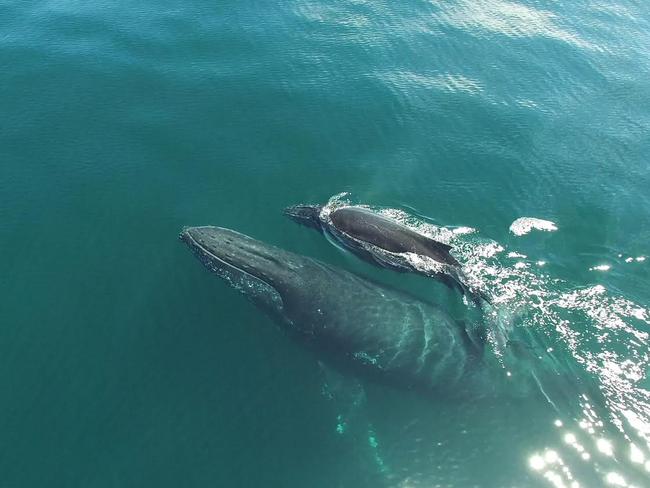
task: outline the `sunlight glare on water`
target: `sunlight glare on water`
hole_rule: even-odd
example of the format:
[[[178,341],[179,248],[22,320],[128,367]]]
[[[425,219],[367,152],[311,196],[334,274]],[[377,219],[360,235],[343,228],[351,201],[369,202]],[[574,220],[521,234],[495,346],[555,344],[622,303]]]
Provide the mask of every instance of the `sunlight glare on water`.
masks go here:
[[[458,488],[650,486],[650,170],[650,56],[650,11],[647,0],[453,0],[344,0],[75,2],[0,1],[0,251],[0,485],[10,487],[125,487]],[[362,380],[327,363],[320,350],[306,350],[237,291],[254,291],[276,310],[289,305],[265,283],[234,272],[216,276],[195,260],[177,237],[182,228],[207,225],[226,227],[433,303],[487,345],[462,401]],[[285,218],[281,209],[298,204],[324,204],[336,192],[324,211],[346,204],[362,205],[448,244],[463,267],[467,287],[490,301],[477,303],[434,279],[372,266],[317,232]],[[448,271],[417,255],[408,255],[411,270]],[[345,305],[318,313],[355,313]],[[360,361],[374,357],[367,351],[355,351]]]
[[[622,439],[638,439],[650,446],[650,398],[648,391],[638,386],[650,366],[649,333],[636,328],[635,320],[650,326],[650,310],[610,292],[602,284],[588,287],[567,283],[522,265],[536,262],[517,250],[483,238],[474,230],[459,232],[423,221],[397,209],[377,208],[378,212],[397,220],[423,234],[454,246],[454,252],[479,288],[487,291],[495,307],[489,314],[494,328],[490,330],[493,350],[510,377],[514,368],[509,365],[514,359],[507,343],[517,340],[525,330],[528,337],[538,337],[539,344],[529,344],[537,360],[531,375],[541,390],[553,391],[557,386],[554,347],[543,344],[556,344],[556,348],[571,351],[575,378],[560,378],[568,389],[576,388],[569,383],[596,380],[597,390],[580,393],[580,388],[556,398],[551,392],[547,398],[565,419],[554,421],[558,429],[558,445],[530,455],[528,465],[554,486],[590,486],[579,481],[585,470],[592,472],[584,477],[617,486],[630,486],[623,475],[629,474],[628,479],[644,479],[634,465],[643,465],[646,455],[631,441]],[[558,230],[552,223],[539,225],[526,218],[526,232],[513,232],[522,236],[532,229]],[[342,194],[331,198],[329,206],[334,207],[351,204],[350,195]],[[503,322],[498,309],[516,311],[507,322]],[[571,413],[575,407],[582,412],[582,418],[575,422]],[[609,435],[616,435],[623,444],[610,440]],[[626,458],[617,453],[623,450],[631,452]],[[604,403],[598,404],[601,393]]]

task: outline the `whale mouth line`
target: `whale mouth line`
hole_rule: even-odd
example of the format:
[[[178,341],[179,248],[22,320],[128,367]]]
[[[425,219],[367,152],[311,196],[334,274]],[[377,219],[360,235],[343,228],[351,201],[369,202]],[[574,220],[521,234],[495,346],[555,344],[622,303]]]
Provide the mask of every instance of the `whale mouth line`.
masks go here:
[[[229,262],[218,256],[204,246],[191,235],[189,231],[193,228],[190,227],[183,230],[180,236],[181,240],[186,241],[194,251],[200,253],[207,258],[218,262],[225,268],[229,268],[249,277],[253,280],[259,281],[274,289],[273,285],[261,277],[257,276],[250,272],[230,262]]]

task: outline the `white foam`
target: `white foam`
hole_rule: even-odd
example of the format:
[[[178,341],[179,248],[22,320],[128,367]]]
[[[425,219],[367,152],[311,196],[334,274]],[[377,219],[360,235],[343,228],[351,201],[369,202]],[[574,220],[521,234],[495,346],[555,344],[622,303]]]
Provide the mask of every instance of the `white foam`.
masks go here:
[[[459,227],[451,231],[456,235],[462,235],[471,234],[476,232],[476,229],[469,227]],[[637,258],[638,261],[641,258]]]
[[[537,230],[550,232],[558,229],[555,223],[551,221],[530,217],[522,217],[515,220],[510,226],[510,231],[517,236],[521,236],[529,233],[533,230]]]
[[[604,265],[599,265],[589,268],[590,271],[609,271],[611,268],[611,266],[606,264],[602,264]]]
[[[512,258],[527,258],[527,256],[523,254],[515,252],[511,252],[507,254],[507,257]]]

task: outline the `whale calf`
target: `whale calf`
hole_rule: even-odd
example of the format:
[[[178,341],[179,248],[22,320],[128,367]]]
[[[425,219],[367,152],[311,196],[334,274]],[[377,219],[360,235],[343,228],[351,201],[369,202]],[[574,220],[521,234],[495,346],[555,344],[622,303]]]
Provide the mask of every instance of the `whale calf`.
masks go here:
[[[339,369],[388,384],[421,391],[457,393],[474,389],[483,373],[482,362],[483,345],[472,341],[464,327],[435,306],[412,296],[310,258],[286,251],[232,230],[218,227],[191,227],[182,231],[180,237],[206,267],[244,294],[302,344],[315,352],[319,359]]]
[[[399,271],[413,272],[438,279],[451,288],[456,288],[476,301],[480,298],[489,301],[483,293],[470,287],[460,264],[451,253],[452,247],[421,234],[395,220],[359,206],[347,206],[336,208],[328,212],[324,212],[324,207],[319,205],[295,205],[284,209],[284,214],[297,222],[316,229],[354,253],[366,261]]]

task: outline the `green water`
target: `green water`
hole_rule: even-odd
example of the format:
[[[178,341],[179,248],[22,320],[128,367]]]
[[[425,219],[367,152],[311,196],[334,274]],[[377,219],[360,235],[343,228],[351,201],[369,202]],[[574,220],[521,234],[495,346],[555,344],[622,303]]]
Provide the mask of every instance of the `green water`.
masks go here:
[[[270,486],[275,487],[511,487],[534,486],[650,486],[650,248],[650,9],[641,1],[593,2],[478,0],[388,2],[300,0],[273,2],[37,2],[8,0],[0,5],[0,410],[0,487]],[[496,375],[512,374],[512,392],[496,400],[428,401],[408,393],[330,376],[312,355],[287,339],[270,321],[227,285],[205,271],[176,238],[183,225],[217,224],[419,293],[462,315],[464,307],[445,289],[424,279],[377,270],[335,249],[316,233],[284,219],[281,208],[296,203],[321,203],[344,191],[351,202],[409,212],[412,224],[474,229],[452,235],[458,258],[495,299],[488,326],[513,333],[528,352],[523,358],[489,343],[501,366]],[[558,229],[516,236],[508,228],[520,216],[553,221]],[[562,392],[555,404],[539,400],[530,372],[539,373],[541,389]]]

